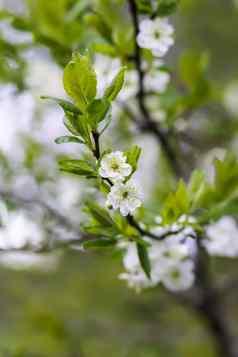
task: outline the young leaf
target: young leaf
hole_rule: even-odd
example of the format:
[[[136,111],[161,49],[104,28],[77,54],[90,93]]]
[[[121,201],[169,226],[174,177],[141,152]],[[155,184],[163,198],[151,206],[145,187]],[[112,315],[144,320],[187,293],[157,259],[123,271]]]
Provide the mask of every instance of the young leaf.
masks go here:
[[[90,147],[92,147],[92,143],[90,134],[91,130],[90,126],[88,125],[90,124],[89,121],[88,113],[84,113],[86,114],[80,115],[78,116],[77,121],[77,127],[80,134],[84,140],[86,144]]]
[[[90,125],[92,129],[97,129],[97,125],[104,119],[108,112],[110,108],[110,102],[105,98],[101,98],[103,99],[94,99],[88,107],[87,110],[89,121]]]
[[[55,139],[55,143],[59,144],[68,143],[77,143],[84,144],[84,141],[81,139],[75,136],[62,136],[60,137],[59,137]]]
[[[179,1],[180,0],[157,0],[158,7],[157,10],[157,15],[160,16],[167,16],[172,14],[176,9],[178,5]]]
[[[90,14],[85,16],[85,20],[87,24],[94,28],[107,42],[112,43],[112,38],[111,34],[112,30],[108,25],[106,21],[104,21],[103,17],[98,13],[92,13]]]
[[[60,159],[58,163],[59,165],[59,169],[62,171],[78,175],[82,176],[86,176],[88,178],[92,178],[97,177],[95,170],[90,164],[85,161],[81,160],[63,159],[61,161]]]
[[[92,45],[94,53],[95,52],[100,53],[104,55],[112,57],[116,57],[117,56],[117,52],[116,48],[112,45],[105,43],[96,43]]]
[[[64,118],[64,124],[67,129],[75,136],[79,136],[84,140],[85,144],[89,146],[90,148],[92,147],[92,143],[90,133],[90,129],[88,121],[88,115],[87,113],[79,115],[74,114],[69,112],[67,112]]]
[[[98,205],[98,204],[89,202],[87,206],[87,210],[92,216],[95,220],[103,226],[108,227],[114,226],[114,222],[109,214],[106,209],[103,208]]]
[[[121,90],[124,83],[124,79],[125,75],[126,67],[122,67],[118,73],[113,80],[110,86],[105,90],[104,97],[108,99],[109,101],[113,101],[117,96],[120,91]]]
[[[149,258],[148,253],[147,247],[139,243],[137,243],[137,251],[140,263],[143,270],[148,278],[150,279],[151,275],[151,267]]]
[[[130,151],[125,152],[125,154],[127,158],[127,162],[131,165],[132,169],[132,173],[134,173],[137,169],[137,164],[141,154],[141,148],[136,145],[132,147]]]
[[[70,133],[77,136],[77,135],[81,135],[80,132],[80,128],[78,126],[78,116],[71,112],[66,112],[66,113],[63,119],[63,123]]]
[[[148,14],[151,15],[152,13],[153,8],[152,5],[152,1],[150,0],[138,0],[136,1],[137,7],[140,13],[144,14]]]
[[[83,113],[72,103],[70,102],[69,101],[54,97],[48,96],[41,96],[41,99],[46,100],[51,100],[57,102],[61,107],[64,111],[65,113],[67,112],[72,113],[78,115]]]
[[[169,223],[173,222],[179,218],[182,214],[189,214],[190,208],[190,204],[191,204],[188,190],[183,180],[180,180],[177,188],[176,192],[172,193],[171,192],[165,202],[165,205],[161,213],[161,214],[166,222]]]
[[[65,90],[70,97],[74,100],[81,111],[84,112],[89,103],[94,99],[96,95],[97,83],[96,74],[91,64],[90,64],[88,56],[83,56],[79,54],[75,54],[72,59],[65,68],[64,73],[63,81]]]

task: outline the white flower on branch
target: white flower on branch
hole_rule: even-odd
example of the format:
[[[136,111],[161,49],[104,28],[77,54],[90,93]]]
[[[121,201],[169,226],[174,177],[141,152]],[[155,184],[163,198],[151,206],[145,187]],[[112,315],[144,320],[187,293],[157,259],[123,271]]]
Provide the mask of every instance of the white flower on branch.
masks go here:
[[[171,265],[166,271],[162,277],[162,282],[164,285],[168,290],[176,292],[177,291],[181,291],[189,289],[193,284],[195,279],[194,270],[194,263],[190,260],[185,260],[187,261],[182,261],[178,264]]]
[[[114,209],[119,209],[121,214],[126,217],[128,214],[132,214],[137,208],[141,206],[141,201],[139,198],[137,187],[133,184],[129,182],[128,182],[124,184],[122,183],[117,183],[112,187],[110,192],[107,197],[107,201],[106,203],[108,207],[112,207]]]
[[[132,167],[126,162],[127,159],[123,152],[119,151],[115,151],[104,156],[103,157],[101,161],[99,171],[99,175],[104,178],[108,178],[112,180],[113,182],[118,181],[124,180],[125,177],[129,176],[132,171]]]
[[[137,37],[137,42],[140,48],[146,48],[151,50],[153,55],[157,57],[161,57],[165,55],[174,42],[173,36],[174,30],[172,26],[169,23],[167,19],[156,18],[155,20],[147,19],[141,21],[140,26],[140,31]]]
[[[238,257],[238,226],[236,222],[232,217],[228,216],[224,216],[219,220],[215,223],[208,226],[206,230],[207,238],[203,242],[204,247],[205,247],[209,254],[217,256],[232,257]]]

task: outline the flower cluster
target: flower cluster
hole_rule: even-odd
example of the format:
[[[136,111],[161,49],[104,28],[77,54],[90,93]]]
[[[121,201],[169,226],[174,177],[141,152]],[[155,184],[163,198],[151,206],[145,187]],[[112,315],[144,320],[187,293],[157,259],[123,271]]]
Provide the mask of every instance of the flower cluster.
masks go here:
[[[110,180],[111,184],[113,184],[109,193],[107,199],[106,205],[114,209],[119,209],[121,214],[125,216],[132,213],[141,205],[141,201],[138,197],[138,191],[136,187],[133,183],[129,182],[125,182],[125,178],[126,180],[132,172],[132,167],[127,162],[127,158],[121,151],[117,151],[104,155],[101,161],[99,171],[99,175],[103,178]]]
[[[125,253],[123,261],[126,272],[120,274],[119,278],[128,282],[128,286],[135,289],[137,292],[145,288],[153,287],[160,283],[162,283],[169,291],[180,291],[188,289],[192,286],[195,278],[194,273],[194,263],[193,258],[196,251],[196,242],[191,236],[195,237],[195,233],[191,221],[194,222],[193,218],[191,219],[183,217],[174,226],[164,226],[161,221],[153,228],[153,231],[161,234],[171,230],[175,232],[162,241],[153,240],[145,236],[144,239],[149,245],[148,254],[151,266],[151,278],[149,279],[144,272],[141,267],[137,253],[136,244],[132,242],[120,245],[120,247],[125,249]],[[176,233],[178,229],[180,229],[179,233]]]

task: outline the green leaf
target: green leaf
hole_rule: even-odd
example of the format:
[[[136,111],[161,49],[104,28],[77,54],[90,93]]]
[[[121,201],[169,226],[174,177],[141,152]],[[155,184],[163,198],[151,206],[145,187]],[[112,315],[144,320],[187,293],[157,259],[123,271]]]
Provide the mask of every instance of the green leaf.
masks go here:
[[[145,14],[152,14],[153,7],[152,6],[152,1],[150,0],[136,0],[137,7],[140,13]]]
[[[77,126],[79,133],[85,141],[90,148],[92,148],[93,144],[92,146],[91,134],[90,136],[91,131],[89,119],[88,113],[84,113],[86,114],[80,115],[78,116],[77,121]]]
[[[192,174],[192,175],[190,179],[188,187],[189,195],[192,204],[192,208],[197,208],[197,203],[198,203],[201,196],[204,192],[204,189],[206,186],[205,174],[201,171],[199,170],[195,170]]]
[[[68,130],[68,131],[74,135],[81,135],[80,130],[80,128],[78,124],[78,116],[71,112],[67,112],[64,117],[63,120],[63,122],[65,126]]]
[[[89,121],[90,125],[93,130],[97,129],[98,124],[105,119],[106,116],[110,108],[110,103],[107,98],[104,98],[100,99],[94,99],[88,107],[87,110]]]
[[[90,14],[86,16],[85,16],[84,20],[85,20],[87,24],[94,28],[102,37],[110,43],[112,43],[112,38],[111,34],[112,30],[104,20],[102,16],[98,13],[93,13],[95,14]]]
[[[108,99],[109,101],[113,101],[117,96],[120,91],[121,90],[124,83],[124,79],[125,75],[126,67],[122,67],[118,73],[113,80],[110,86],[105,90],[104,97]]]
[[[197,87],[201,80],[203,81],[205,80],[208,67],[209,63],[209,57],[207,52],[199,53],[192,51],[187,51],[181,56],[179,66],[180,74],[181,78],[186,85],[191,89],[193,89]]]
[[[140,158],[141,152],[141,148],[136,145],[132,147],[130,151],[125,152],[125,156],[126,154],[128,164],[130,164],[132,168],[132,174],[137,170],[137,166],[139,158]]]
[[[114,222],[109,214],[107,210],[99,206],[98,204],[89,202],[87,205],[87,212],[90,213],[93,218],[99,223],[103,226],[108,227],[114,226]]]
[[[79,143],[84,144],[84,141],[79,138],[75,136],[63,136],[56,138],[55,141],[57,144],[70,143]]]
[[[157,15],[163,17],[161,16],[166,16],[170,15],[175,12],[179,3],[179,0],[157,0]]]
[[[65,112],[67,112],[72,113],[78,115],[83,113],[72,103],[70,102],[69,101],[54,97],[48,96],[41,96],[41,99],[45,100],[51,100],[57,102],[61,107],[64,111]]]
[[[88,56],[83,56],[79,54],[75,54],[72,59],[65,68],[64,73],[63,81],[65,90],[70,97],[74,100],[81,111],[84,112],[89,104],[96,96],[97,84],[96,74],[89,60]]]
[[[59,163],[59,168],[60,170],[65,172],[74,174],[87,177],[88,178],[92,178],[97,177],[96,171],[90,164],[85,161],[81,160],[65,159],[61,159],[63,160],[59,160],[58,165]]]
[[[146,246],[139,243],[137,243],[137,251],[140,263],[143,270],[148,278],[150,279],[151,275],[151,267],[149,258],[148,254],[148,250]]]
[[[83,243],[83,247],[86,249],[105,248],[114,246],[117,242],[117,240],[113,239],[99,238],[101,239],[95,239],[87,241],[88,242]]]
[[[188,190],[183,180],[180,180],[178,186],[177,190],[173,193],[170,193],[167,199],[166,199],[164,207],[161,213],[166,223],[171,223],[175,221],[183,214],[188,214],[190,210],[191,206],[191,204]]]
[[[100,53],[104,55],[106,55],[112,57],[116,57],[117,55],[117,49],[112,45],[105,43],[94,43],[92,47],[94,52]]]

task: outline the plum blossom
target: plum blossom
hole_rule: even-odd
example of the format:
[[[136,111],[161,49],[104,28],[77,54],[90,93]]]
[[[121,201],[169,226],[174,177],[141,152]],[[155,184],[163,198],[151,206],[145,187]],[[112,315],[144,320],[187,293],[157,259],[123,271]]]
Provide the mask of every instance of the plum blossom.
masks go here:
[[[140,48],[146,48],[151,50],[153,55],[157,57],[163,57],[167,52],[174,42],[173,36],[174,30],[172,26],[169,23],[167,19],[156,18],[155,20],[147,19],[142,20],[139,27],[140,31],[137,37],[137,42]]]
[[[132,171],[132,167],[126,162],[127,159],[123,152],[119,151],[116,151],[105,155],[102,159],[100,164],[99,173],[101,177],[110,179],[114,182],[116,181],[120,181],[124,180],[125,177],[129,176]]]
[[[178,264],[171,265],[166,271],[163,276],[162,278],[162,282],[165,287],[169,290],[174,292],[179,291],[181,291],[189,289],[193,284],[195,279],[194,270],[194,263],[190,260],[185,260],[187,261],[182,261]]]
[[[113,208],[114,210],[119,209],[121,214],[126,217],[128,214],[132,214],[136,209],[137,208],[141,206],[141,201],[139,198],[137,187],[132,183],[128,182],[124,184],[119,182],[114,185],[111,189],[110,193],[108,194],[107,199],[106,205]]]
[[[214,223],[209,225],[206,229],[206,233],[207,237],[203,242],[204,247],[205,247],[209,254],[217,256],[232,257],[238,257],[238,226],[236,222],[233,217],[229,216],[225,216],[221,218],[221,219]]]

